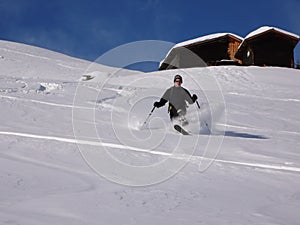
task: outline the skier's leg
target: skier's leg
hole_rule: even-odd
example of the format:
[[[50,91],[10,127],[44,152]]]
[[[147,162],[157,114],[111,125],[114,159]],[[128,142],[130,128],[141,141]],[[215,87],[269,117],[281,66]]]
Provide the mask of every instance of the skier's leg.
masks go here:
[[[172,122],[173,120],[173,119],[179,116],[176,109],[173,107],[172,107],[169,112],[170,114],[170,118]]]
[[[177,111],[178,113],[179,120],[182,126],[184,126],[188,125],[188,121],[187,120],[185,117],[186,113],[186,109],[180,109]]]

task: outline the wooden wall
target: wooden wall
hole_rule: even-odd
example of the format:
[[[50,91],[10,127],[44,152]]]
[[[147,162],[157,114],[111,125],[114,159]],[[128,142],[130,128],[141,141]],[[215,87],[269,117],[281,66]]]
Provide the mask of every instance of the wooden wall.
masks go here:
[[[235,39],[229,37],[229,43],[228,50],[229,58],[232,60],[237,60],[241,65],[242,61],[236,58],[235,57],[235,53],[237,52],[238,48],[241,43],[242,42]]]
[[[246,66],[250,65],[263,66],[270,66],[289,67],[294,68],[294,48],[297,43],[295,40],[283,34],[271,32],[262,35],[252,39],[246,40],[246,43],[240,51],[238,57],[242,60],[242,64]]]
[[[229,36],[224,36],[204,43],[200,43],[190,46],[186,47],[188,48],[200,57],[210,66],[216,65],[216,62],[222,60],[237,60],[234,56],[241,42],[241,41],[235,39]]]

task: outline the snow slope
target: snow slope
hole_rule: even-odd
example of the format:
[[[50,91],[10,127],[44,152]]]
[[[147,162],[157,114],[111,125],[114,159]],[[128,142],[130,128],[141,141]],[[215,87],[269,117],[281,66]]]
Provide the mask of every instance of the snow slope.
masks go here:
[[[160,71],[147,74],[127,71],[117,72],[112,68],[100,65],[90,67],[90,63],[38,48],[10,42],[0,41],[1,64],[0,77],[0,102],[1,106],[0,129],[0,224],[13,225],[53,225],[70,224],[74,225],[113,224],[298,224],[300,220],[300,151],[299,147],[300,127],[300,71],[284,68],[236,67],[232,66],[222,67],[195,68],[177,71]],[[184,75],[184,86],[199,96],[200,112],[194,104],[188,108],[193,123],[190,128],[194,135],[187,137],[181,136],[171,129],[165,107],[155,110],[146,129],[138,129],[150,111],[152,105],[172,83],[173,75],[179,72]],[[106,163],[110,170],[100,176],[99,171],[106,162],[96,158],[104,152],[109,153],[115,160],[141,172],[128,175],[123,171],[109,167],[113,162]],[[143,172],[145,168],[158,169],[152,165],[164,165],[168,160],[172,163],[152,175],[151,170]],[[209,136],[198,119],[208,121],[214,133]],[[93,74],[94,79],[79,82],[81,75]],[[216,81],[216,86],[205,85],[210,78]],[[225,109],[218,106],[223,98]],[[133,185],[149,181],[148,185]],[[221,94],[221,98],[209,97]],[[216,120],[210,122],[212,114]]]

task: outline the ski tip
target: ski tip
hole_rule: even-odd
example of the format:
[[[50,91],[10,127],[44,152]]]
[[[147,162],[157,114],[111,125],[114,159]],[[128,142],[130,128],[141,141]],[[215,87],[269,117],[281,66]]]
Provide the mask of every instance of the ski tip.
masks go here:
[[[181,125],[175,124],[174,127],[174,129],[183,135],[190,135],[190,133],[189,133],[180,126]]]

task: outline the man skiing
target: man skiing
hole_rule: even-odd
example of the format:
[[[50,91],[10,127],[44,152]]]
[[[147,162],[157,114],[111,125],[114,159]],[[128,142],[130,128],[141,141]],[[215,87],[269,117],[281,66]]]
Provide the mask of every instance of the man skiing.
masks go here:
[[[155,107],[159,108],[163,106],[169,101],[169,104],[168,111],[170,115],[170,119],[173,120],[173,119],[177,119],[181,120],[183,117],[182,125],[186,125],[187,121],[185,120],[184,116],[186,113],[187,105],[187,101],[189,104],[193,104],[197,99],[197,96],[194,94],[192,97],[188,90],[182,87],[181,85],[183,81],[182,77],[179,75],[175,75],[174,80],[174,86],[171,87],[167,89],[161,98],[160,101],[154,102],[154,107]]]

